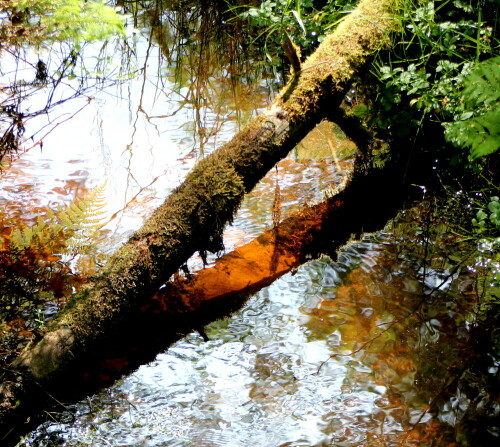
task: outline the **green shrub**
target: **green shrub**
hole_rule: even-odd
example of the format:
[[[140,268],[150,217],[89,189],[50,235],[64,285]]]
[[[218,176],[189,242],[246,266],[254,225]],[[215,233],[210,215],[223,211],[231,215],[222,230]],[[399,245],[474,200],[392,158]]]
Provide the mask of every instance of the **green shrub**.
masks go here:
[[[482,62],[465,80],[465,88],[461,95],[462,102],[464,109],[463,113],[455,117],[455,121],[446,125],[446,138],[459,147],[470,148],[470,158],[474,160],[497,151],[500,147],[500,56]]]
[[[24,25],[39,27],[41,38],[59,41],[71,40],[76,42],[102,40],[117,34],[124,34],[124,19],[118,15],[114,9],[104,4],[103,0],[82,1],[78,0],[12,0],[12,10],[24,11]]]

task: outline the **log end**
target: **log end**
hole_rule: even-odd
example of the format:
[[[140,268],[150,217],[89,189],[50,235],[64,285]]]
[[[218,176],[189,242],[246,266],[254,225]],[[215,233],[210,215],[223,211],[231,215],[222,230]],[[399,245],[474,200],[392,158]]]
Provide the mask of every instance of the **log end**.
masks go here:
[[[44,381],[52,377],[56,371],[60,372],[63,365],[72,357],[72,348],[75,342],[75,338],[72,330],[66,326],[49,333],[32,348],[25,351],[13,362],[12,366],[16,369],[23,371],[28,371],[37,381]]]

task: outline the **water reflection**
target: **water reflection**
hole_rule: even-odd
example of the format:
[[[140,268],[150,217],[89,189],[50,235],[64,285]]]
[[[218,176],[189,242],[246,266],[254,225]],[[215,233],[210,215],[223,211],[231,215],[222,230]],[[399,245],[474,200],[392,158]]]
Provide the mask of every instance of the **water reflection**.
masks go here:
[[[262,74],[257,79],[256,70],[248,70],[245,79],[243,67],[249,63],[237,51],[242,34],[231,40],[230,30],[226,29],[225,39],[232,49],[231,55],[214,38],[213,20],[220,21],[220,9],[209,5],[187,8],[174,2],[160,2],[120,5],[130,15],[128,27],[130,34],[127,40],[84,45],[82,51],[73,57],[82,63],[74,69],[77,78],[54,84],[59,88],[55,94],[50,85],[33,85],[29,95],[20,99],[20,106],[30,110],[30,119],[26,123],[24,150],[31,149],[8,166],[2,176],[2,197],[7,202],[16,201],[12,208],[23,206],[24,214],[33,212],[38,215],[46,207],[70,201],[107,179],[107,189],[110,217],[118,213],[121,220],[115,219],[110,228],[119,233],[117,240],[139,227],[146,215],[163,201],[168,193],[181,182],[198,157],[213,150],[232,136],[237,128],[257,113],[273,93]],[[2,85],[14,85],[20,73],[27,81],[34,77],[34,67],[38,59],[46,61],[48,72],[56,72],[58,65],[71,49],[70,45],[62,45],[35,51],[27,49],[2,53],[2,69],[0,74]],[[46,97],[51,97],[53,107],[45,111]],[[78,184],[70,185],[67,179],[76,175]],[[2,90],[2,101],[13,101],[6,93]],[[9,184],[16,185],[16,189],[9,190]]]
[[[211,341],[205,343],[198,334],[192,334],[106,392],[76,406],[76,419],[60,424],[48,424],[46,431],[60,433],[62,445],[90,445],[199,446],[240,446],[244,444],[278,446],[416,446],[451,445],[450,433],[467,407],[467,398],[459,393],[450,400],[444,399],[437,419],[433,418],[444,384],[454,376],[446,372],[461,350],[456,346],[448,353],[443,353],[441,341],[445,337],[447,345],[460,333],[466,338],[463,327],[449,316],[453,309],[464,305],[460,291],[469,280],[466,275],[454,278],[438,301],[429,296],[424,306],[419,270],[409,259],[405,262],[398,257],[398,245],[393,235],[381,233],[349,247],[341,253],[337,264],[326,257],[303,265],[295,275],[286,275],[256,296],[234,317],[213,323],[205,329]],[[31,437],[42,446],[44,429]],[[432,354],[437,348],[440,358]]]
[[[27,438],[27,445],[108,446],[240,446],[249,443],[260,446],[358,446],[445,445],[448,433],[472,404],[461,389],[443,392],[443,378],[452,377],[463,358],[461,347],[449,341],[469,341],[463,301],[471,284],[467,276],[417,263],[418,256],[401,255],[401,244],[392,235],[382,233],[345,248],[335,263],[328,258],[316,260],[287,275],[257,295],[235,317],[213,323],[206,329],[211,341],[204,343],[199,335],[192,334],[107,391],[76,405],[60,422],[48,423]],[[45,206],[70,200],[106,179],[111,216],[126,206],[120,220],[113,222],[118,241],[141,224],[144,217],[181,181],[202,150],[208,152],[232,135],[240,123],[257,111],[270,91],[261,83],[253,91],[246,82],[227,90],[227,83],[213,79],[206,83],[192,82],[200,74],[184,73],[182,79],[163,61],[171,41],[167,35],[155,35],[160,47],[152,47],[146,38],[138,34],[134,47],[143,76],[97,95],[77,117],[46,136],[42,154],[35,150],[23,155],[2,178],[2,205],[11,219],[33,220]],[[329,184],[339,183],[351,163],[333,154],[330,144],[326,145],[328,159],[310,160],[301,147],[297,155],[284,160],[245,201],[242,211],[224,236],[227,249],[243,244],[273,223],[272,205],[278,181],[284,218],[304,203],[318,201]],[[206,98],[200,102],[191,96],[194,90]],[[188,53],[178,64],[197,53]]]

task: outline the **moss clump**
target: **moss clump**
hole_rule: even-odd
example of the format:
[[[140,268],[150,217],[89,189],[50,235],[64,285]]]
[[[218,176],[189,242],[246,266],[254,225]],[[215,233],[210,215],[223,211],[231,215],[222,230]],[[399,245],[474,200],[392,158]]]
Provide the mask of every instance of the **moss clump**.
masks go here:
[[[206,201],[207,205],[206,207],[209,215],[224,213],[227,209],[240,201],[245,193],[245,189],[243,181],[240,175],[236,172],[234,168],[227,163],[219,163],[216,157],[214,157],[200,163],[190,180],[189,187],[192,191],[194,197],[198,200]]]
[[[329,34],[318,48],[303,64],[297,86],[290,95],[287,87],[281,92],[281,100],[290,117],[291,121],[295,121],[294,117],[302,115],[305,108],[317,103],[324,94],[324,89],[329,88],[342,93],[348,85],[353,75],[360,67],[366,63],[368,57],[381,48],[389,44],[389,34],[395,30],[397,22],[393,19],[394,0],[361,0],[356,9],[344,19],[333,33]]]

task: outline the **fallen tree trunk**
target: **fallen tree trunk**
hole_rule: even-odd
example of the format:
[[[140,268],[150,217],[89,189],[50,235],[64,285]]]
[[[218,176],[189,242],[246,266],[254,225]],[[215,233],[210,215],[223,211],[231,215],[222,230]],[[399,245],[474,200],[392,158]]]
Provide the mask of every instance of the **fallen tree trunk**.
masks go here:
[[[410,195],[410,190],[402,187],[400,164],[396,164],[381,170],[365,171],[349,182],[343,191],[316,205],[308,207],[245,245],[219,258],[214,266],[185,277],[177,277],[166,284],[138,310],[133,324],[128,331],[101,348],[96,347],[91,358],[87,357],[71,377],[71,389],[62,393],[66,401],[74,401],[108,385],[140,365],[152,361],[157,354],[193,330],[203,332],[202,327],[208,323],[231,314],[242,306],[249,297],[307,261],[323,254],[335,257],[337,249],[343,245],[355,234],[379,229],[400,210]],[[47,418],[36,419],[36,405],[43,403],[43,409],[59,412],[66,408],[59,400],[61,390],[51,390],[38,385],[31,388],[31,395],[26,397],[27,402],[32,402],[33,426]]]
[[[52,323],[44,337],[24,352],[10,367],[0,388],[0,438],[32,411],[34,401],[25,398],[32,393],[46,403],[48,394],[66,398],[74,387],[73,377],[85,364],[93,359],[95,351],[112,350],[116,341],[126,337],[138,314],[165,281],[194,253],[217,252],[222,249],[221,235],[224,225],[231,220],[244,195],[324,117],[339,106],[354,74],[359,71],[386,39],[393,26],[391,15],[394,0],[361,0],[357,9],[343,20],[338,27],[303,65],[299,74],[295,76],[271,105],[224,146],[198,163],[182,185],[177,188],[123,247],[114,254],[96,277],[91,279]]]
[[[137,311],[133,326],[112,345],[95,351],[92,361],[84,364],[72,378],[73,384],[78,383],[77,391],[102,388],[141,364],[152,361],[157,354],[188,333],[197,330],[203,334],[203,325],[229,315],[240,308],[249,297],[310,259],[325,253],[335,258],[337,249],[343,245],[355,234],[379,229],[402,208],[403,202],[409,198],[409,189],[402,186],[400,164],[385,169],[366,172],[349,181],[344,190],[319,204],[308,207],[264,233],[249,243],[219,258],[213,267],[204,269],[192,275],[179,276],[166,284]]]

